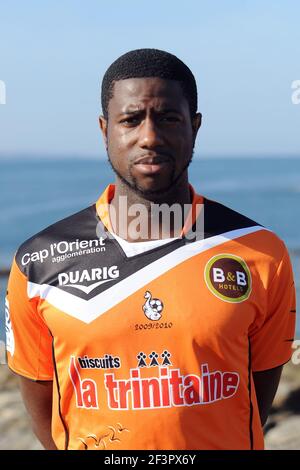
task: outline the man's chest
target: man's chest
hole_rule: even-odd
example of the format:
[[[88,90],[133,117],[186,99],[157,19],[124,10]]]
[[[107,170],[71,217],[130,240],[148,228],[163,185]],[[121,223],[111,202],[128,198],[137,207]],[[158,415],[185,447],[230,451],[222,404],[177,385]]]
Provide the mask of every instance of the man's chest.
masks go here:
[[[248,253],[241,253],[236,244],[229,244],[213,249],[206,248],[204,243],[198,247],[193,244],[175,247],[164,247],[164,251],[160,250],[131,258],[127,258],[115,244],[111,247],[106,246],[106,252],[88,254],[71,259],[68,263],[57,264],[48,281],[41,284],[40,311],[53,335],[62,339],[67,331],[78,332],[68,337],[68,341],[77,343],[79,337],[90,344],[108,339],[115,343],[130,339],[138,343],[162,338],[179,339],[183,334],[198,344],[209,345],[214,341],[236,342],[247,339],[248,330],[258,313],[264,310],[266,301],[255,259]]]

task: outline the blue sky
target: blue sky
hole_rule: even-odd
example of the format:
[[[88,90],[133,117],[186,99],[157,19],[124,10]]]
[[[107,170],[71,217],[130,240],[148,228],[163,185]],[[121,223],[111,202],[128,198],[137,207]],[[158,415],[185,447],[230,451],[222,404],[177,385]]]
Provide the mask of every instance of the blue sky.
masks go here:
[[[155,47],[170,51],[187,63],[196,77],[199,93],[199,109],[203,115],[203,126],[197,141],[196,152],[201,156],[283,155],[300,155],[300,105],[291,104],[291,83],[300,78],[299,54],[300,44],[300,4],[298,0],[204,1],[187,0],[183,2],[130,0],[126,3],[119,0],[113,2],[66,0],[62,1],[12,0],[5,2],[0,0],[0,79],[6,84],[6,105],[0,104],[0,156],[10,156],[16,154],[29,155],[101,157],[105,155],[97,120],[100,110],[100,85],[103,74],[112,61],[128,50],[143,47]]]

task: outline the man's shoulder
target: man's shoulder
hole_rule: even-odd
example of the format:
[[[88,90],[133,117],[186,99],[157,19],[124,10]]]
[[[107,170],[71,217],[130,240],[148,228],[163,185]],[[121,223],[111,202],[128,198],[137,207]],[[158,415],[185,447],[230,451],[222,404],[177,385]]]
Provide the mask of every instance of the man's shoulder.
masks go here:
[[[43,229],[24,241],[18,248],[15,254],[16,263],[20,266],[26,266],[32,261],[36,261],[43,263],[47,258],[56,254],[57,247],[61,247],[61,251],[67,250],[68,243],[77,239],[81,240],[89,237],[91,232],[91,227],[96,227],[98,221],[96,212],[95,203],[85,208],[64,218],[57,221]]]
[[[235,230],[256,226],[263,227],[262,224],[239,212],[229,207],[222,203],[205,197],[204,200],[205,206],[204,215],[205,227],[205,231],[213,235],[217,235],[223,233],[229,232]]]
[[[284,242],[272,229],[253,219],[217,201],[205,198],[205,206],[204,219],[206,236],[213,236],[234,233],[235,237],[240,234],[241,236],[251,234],[255,238],[256,242],[263,249],[264,245],[271,257],[281,257],[287,249]]]

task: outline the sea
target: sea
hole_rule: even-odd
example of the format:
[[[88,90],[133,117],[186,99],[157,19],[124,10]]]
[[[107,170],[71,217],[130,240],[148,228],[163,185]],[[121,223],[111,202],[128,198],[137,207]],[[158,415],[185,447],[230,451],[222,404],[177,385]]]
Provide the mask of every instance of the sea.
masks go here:
[[[107,161],[103,159],[73,158],[34,159],[26,158],[0,159],[0,269],[9,268],[14,254],[19,245],[28,238],[54,222],[82,209],[95,202],[105,187],[115,179]],[[227,158],[203,158],[195,156],[189,170],[189,178],[191,183],[198,192],[212,199],[220,202],[244,214],[277,233],[285,242],[289,250],[293,266],[296,284],[298,305],[300,293],[300,158],[261,158],[255,157]],[[4,299],[7,281],[6,277],[0,277],[0,340],[4,340]],[[297,337],[300,338],[300,322],[298,317],[297,322]]]

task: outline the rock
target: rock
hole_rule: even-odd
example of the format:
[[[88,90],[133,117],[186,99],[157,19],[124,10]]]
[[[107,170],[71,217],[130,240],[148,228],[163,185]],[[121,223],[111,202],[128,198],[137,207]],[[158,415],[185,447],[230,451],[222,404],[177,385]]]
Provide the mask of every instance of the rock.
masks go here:
[[[0,365],[0,393],[4,390],[14,390],[17,388],[18,384],[18,379],[17,375],[12,372],[8,367],[8,366],[4,364]]]
[[[285,380],[281,380],[276,394],[273,403],[273,408],[275,409],[279,409],[283,404],[288,397],[291,390],[291,384]]]
[[[0,369],[0,450],[28,450],[43,449],[43,448],[31,430],[28,416],[22,401],[21,395],[17,385],[18,381],[17,376],[10,371],[7,366],[1,364]]]
[[[5,342],[1,340],[0,341],[0,365],[2,364],[6,364],[6,353]]]
[[[285,419],[280,422],[273,428],[268,431],[265,437],[265,448],[269,450],[300,450],[300,416],[296,415],[297,416],[291,416]]]
[[[291,361],[284,366],[282,375],[277,392],[274,399],[273,404],[273,411],[279,411],[286,401],[291,393],[292,391],[300,390],[300,369],[299,365],[295,365]]]

